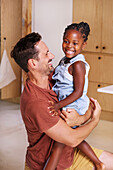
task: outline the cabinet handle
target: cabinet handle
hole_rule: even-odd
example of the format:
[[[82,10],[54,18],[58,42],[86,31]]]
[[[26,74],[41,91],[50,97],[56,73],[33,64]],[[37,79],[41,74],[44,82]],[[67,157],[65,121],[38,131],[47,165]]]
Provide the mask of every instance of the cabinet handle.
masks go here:
[[[98,59],[100,60],[101,58],[99,55]]]
[[[100,87],[100,84],[98,84],[98,87]]]
[[[100,47],[96,46],[96,50],[97,49]]]
[[[106,49],[106,47],[104,46],[101,48]]]

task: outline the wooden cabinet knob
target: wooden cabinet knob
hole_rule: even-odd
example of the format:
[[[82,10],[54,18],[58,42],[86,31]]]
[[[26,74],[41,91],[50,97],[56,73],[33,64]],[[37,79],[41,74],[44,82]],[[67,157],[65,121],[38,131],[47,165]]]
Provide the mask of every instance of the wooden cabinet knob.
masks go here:
[[[100,47],[96,46],[96,50],[97,49]]]
[[[99,55],[98,59],[100,60],[101,58]]]
[[[104,47],[103,45],[102,49],[106,49],[105,45]]]
[[[98,84],[98,87],[100,87],[100,84]]]

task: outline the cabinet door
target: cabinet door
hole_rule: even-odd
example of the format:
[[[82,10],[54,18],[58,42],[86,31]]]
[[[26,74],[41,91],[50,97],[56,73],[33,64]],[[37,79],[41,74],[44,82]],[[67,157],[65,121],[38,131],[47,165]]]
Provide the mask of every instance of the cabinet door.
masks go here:
[[[102,52],[107,53],[112,53],[113,55],[113,0],[103,0],[103,13],[102,28]]]
[[[101,82],[111,84],[113,84],[113,56],[109,55],[93,53],[84,53],[84,55],[86,59],[86,60],[89,64],[90,65],[89,80],[92,81],[97,82]]]
[[[88,95],[90,97],[92,97],[98,100],[98,102],[99,102],[102,109],[102,110],[106,111],[113,112],[113,95],[111,94],[97,92],[97,89],[100,87],[104,87],[108,85],[109,84],[105,84],[101,83],[103,84],[99,83],[89,82]]]
[[[85,51],[98,52],[102,51],[101,50],[101,44],[102,36],[101,38],[102,33],[101,35],[102,17],[102,0],[73,0],[73,22],[78,22],[76,23],[83,21],[88,23],[90,27],[91,30]]]
[[[22,0],[22,37],[23,37],[28,34],[31,33],[32,29],[31,30],[32,24],[31,25],[32,21],[32,0]],[[24,86],[27,76],[27,75],[22,69],[22,91]]]
[[[1,54],[3,54],[4,46],[4,37],[6,37],[6,48],[9,59],[12,67],[15,73],[17,79],[15,80],[5,87],[1,89],[1,99],[6,99],[20,96],[21,90],[21,70],[17,64],[15,63],[13,59],[11,59],[10,54],[11,50],[18,40],[21,38],[22,34],[22,4],[21,0],[1,0]]]

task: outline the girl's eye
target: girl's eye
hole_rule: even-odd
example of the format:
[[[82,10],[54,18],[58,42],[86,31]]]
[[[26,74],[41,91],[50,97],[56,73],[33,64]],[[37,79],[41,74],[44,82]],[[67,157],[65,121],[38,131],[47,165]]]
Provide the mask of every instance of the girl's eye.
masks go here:
[[[72,44],[77,45],[79,43],[74,43]]]
[[[64,40],[64,43],[68,43],[68,41],[66,40]]]

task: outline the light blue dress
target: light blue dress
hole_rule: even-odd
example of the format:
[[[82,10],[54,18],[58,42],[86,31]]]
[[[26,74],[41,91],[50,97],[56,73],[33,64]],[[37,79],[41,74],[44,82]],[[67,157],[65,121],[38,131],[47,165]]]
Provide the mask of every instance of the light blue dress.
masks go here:
[[[88,73],[90,68],[88,64],[85,60],[84,56],[82,54],[78,54],[78,55],[70,60],[70,63],[65,64],[64,61],[66,57],[63,57],[60,62],[58,66],[56,67],[55,72],[55,73],[52,78],[57,81],[53,87],[54,92],[55,91],[58,96],[59,101],[63,100],[64,99],[68,96],[74,91],[73,84],[73,77],[70,73],[69,75],[68,69],[70,65],[78,61],[81,61],[85,63],[86,72],[85,77],[85,82],[84,86],[83,95],[78,99],[72,103],[64,107],[63,110],[66,110],[66,108],[74,108],[80,115],[84,115],[88,108],[89,104],[89,98],[87,97],[88,81]]]

